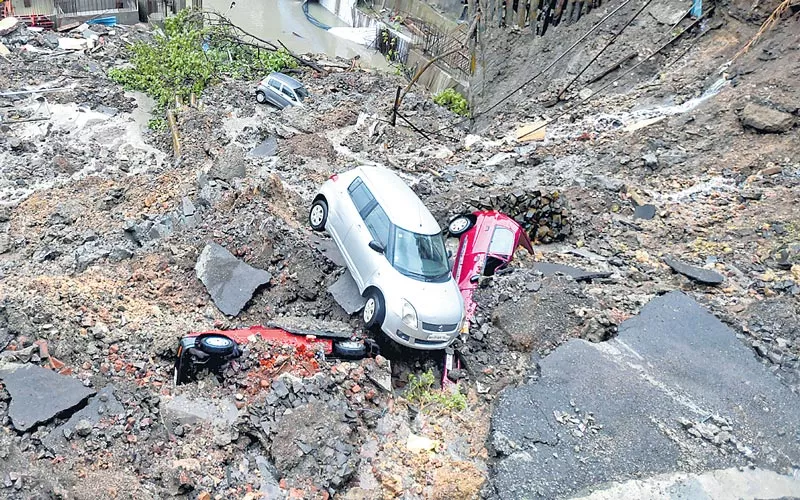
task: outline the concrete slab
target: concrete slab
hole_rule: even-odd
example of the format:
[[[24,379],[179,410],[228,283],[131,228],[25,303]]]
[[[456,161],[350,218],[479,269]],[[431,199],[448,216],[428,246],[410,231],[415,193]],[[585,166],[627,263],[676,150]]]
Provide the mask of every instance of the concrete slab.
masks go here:
[[[76,425],[83,419],[94,425],[98,423],[104,418],[112,419],[125,412],[124,408],[114,395],[112,386],[106,386],[90,399],[84,408],[74,413],[68,421],[52,430],[41,442],[52,451],[57,453],[68,449],[68,442],[65,435],[74,433]]]
[[[498,456],[493,466],[492,481],[497,499],[554,498],[575,494],[598,485],[676,471],[697,472],[751,464],[781,472],[800,462],[800,400],[757,360],[752,350],[738,340],[735,333],[686,295],[673,292],[650,301],[637,316],[620,325],[618,337],[597,345],[578,339],[567,342],[540,362],[541,376],[538,381],[503,391],[493,414],[490,441]]]
[[[588,271],[570,266],[544,262],[536,262],[534,265],[534,269],[540,272],[545,276],[552,276],[558,274],[562,274],[571,277],[577,281],[588,281],[593,279],[606,278],[612,275],[612,272],[596,271]]]
[[[266,271],[255,268],[238,259],[223,247],[216,243],[210,241],[203,250],[197,261],[195,268],[196,274],[206,287],[218,309],[226,315],[237,316],[251,298],[257,288],[269,282],[271,275]]]
[[[238,410],[234,402],[228,399],[196,398],[191,398],[184,395],[178,395],[174,397],[162,396],[161,401],[161,407],[166,421],[172,424],[191,425],[203,422],[222,427],[231,427],[238,417]]]
[[[269,136],[257,146],[252,149],[249,153],[250,156],[255,157],[264,157],[273,156],[277,155],[277,138],[273,135]]]
[[[21,432],[27,431],[42,423],[47,422],[57,415],[68,411],[79,405],[90,396],[96,392],[84,386],[78,379],[60,375],[53,371],[35,365],[27,364],[25,365],[5,365],[0,371],[0,378],[5,386],[11,398],[8,410],[8,415],[15,429]]]
[[[717,285],[724,282],[724,277],[720,274],[714,271],[690,265],[679,260],[666,256],[663,259],[666,264],[675,271],[688,277],[693,280],[703,284],[713,285]]]
[[[346,263],[335,242],[329,238],[323,238],[316,236],[312,236],[311,239],[312,246],[319,250],[326,258],[339,267],[346,267]]]
[[[356,284],[349,271],[347,269],[335,283],[327,289],[333,296],[337,303],[349,314],[353,314],[362,309],[366,301],[361,295]]]

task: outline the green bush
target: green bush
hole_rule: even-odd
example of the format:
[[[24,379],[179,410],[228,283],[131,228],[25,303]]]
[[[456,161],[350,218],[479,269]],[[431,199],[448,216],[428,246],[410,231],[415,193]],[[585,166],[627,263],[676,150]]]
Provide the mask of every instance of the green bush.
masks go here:
[[[454,113],[463,116],[469,116],[469,104],[466,98],[462,94],[451,88],[449,88],[433,96],[433,100],[436,104],[447,108]]]
[[[433,389],[435,378],[431,370],[429,370],[418,376],[410,373],[409,380],[405,393],[405,398],[412,403],[417,404],[421,407],[434,406],[440,409],[450,411],[461,411],[466,409],[467,403],[465,395],[460,392],[451,392]]]
[[[163,33],[156,34],[153,43],[137,42],[131,49],[130,67],[114,68],[109,71],[109,77],[129,89],[141,91],[157,100],[158,110],[162,110],[170,105],[177,96],[185,100],[193,93],[199,96],[206,87],[216,78],[223,75],[241,79],[256,79],[267,73],[297,67],[297,62],[285,51],[271,52],[235,43],[228,28],[217,26],[209,27],[203,26],[202,17],[189,9],[185,9],[165,20]],[[203,50],[203,43],[208,43],[208,51]]]

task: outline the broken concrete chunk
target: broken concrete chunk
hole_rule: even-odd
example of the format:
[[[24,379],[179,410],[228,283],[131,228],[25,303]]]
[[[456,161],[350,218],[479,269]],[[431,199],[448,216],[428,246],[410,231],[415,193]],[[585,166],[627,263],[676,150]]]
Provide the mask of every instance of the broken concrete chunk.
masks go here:
[[[271,135],[258,145],[249,152],[249,155],[255,157],[264,157],[273,156],[277,155],[277,138]]]
[[[5,36],[14,31],[18,28],[21,24],[18,18],[10,16],[0,20],[0,36]]]
[[[659,2],[653,5],[649,10],[649,14],[658,22],[665,25],[673,26],[682,20],[687,13],[687,8],[682,2],[671,0],[669,1]]]
[[[313,235],[311,240],[313,245],[329,260],[336,265],[340,267],[345,267],[346,263],[336,244],[332,239],[326,238],[321,238],[315,235]]]
[[[650,220],[654,218],[656,213],[656,206],[649,204],[644,205],[640,205],[635,207],[633,215],[634,219],[639,219]]]
[[[586,281],[594,279],[605,278],[609,277],[613,274],[610,272],[596,271],[588,271],[566,265],[542,262],[538,262],[534,264],[534,269],[540,272],[545,276],[552,276],[558,274],[568,275],[577,281]]]
[[[184,217],[189,217],[195,214],[196,210],[195,206],[188,197],[182,197],[182,212]]]
[[[218,179],[230,183],[235,179],[240,178],[244,178],[246,173],[246,161],[243,154],[239,151],[230,151],[217,158],[208,172],[209,179]]]
[[[357,286],[348,269],[346,270],[335,283],[327,289],[333,296],[337,303],[344,309],[347,314],[353,314],[363,308],[366,301],[359,291]]]
[[[717,272],[693,266],[665,255],[663,259],[666,264],[675,271],[688,277],[693,280],[703,284],[716,285],[723,283],[724,277]]]
[[[790,129],[795,124],[795,119],[793,115],[765,106],[758,105],[753,103],[748,103],[742,112],[741,119],[742,125],[765,133],[781,133]]]
[[[33,365],[7,365],[0,370],[0,378],[3,382],[11,398],[8,414],[15,429],[22,432],[30,430],[39,424],[44,423],[61,413],[66,412],[77,406],[96,392],[86,387],[77,379],[60,375],[53,371]]]
[[[714,453],[715,468],[736,466],[750,461],[773,469],[800,461],[800,448],[786,436],[798,428],[797,396],[754,357],[752,349],[738,339],[736,333],[682,292],[673,292],[657,297],[643,307],[639,315],[620,324],[618,337],[596,345],[576,338],[561,345],[539,362],[540,378],[519,387],[505,389],[499,396],[492,416],[490,441],[499,453],[490,482],[500,500],[523,498],[532,490],[543,498],[573,498],[577,491],[592,489],[597,485],[675,470],[675,464],[710,455],[695,450],[696,438],[688,433],[699,422],[713,423],[721,432],[706,427],[705,437],[725,453]],[[635,494],[603,496],[603,498],[639,498]],[[752,449],[770,449],[769,453],[750,454]],[[556,421],[548,421],[544,416],[555,415]],[[735,436],[738,446],[728,443]]]
[[[226,315],[237,316],[251,298],[257,288],[269,282],[271,275],[266,271],[251,266],[238,259],[223,247],[216,243],[210,241],[203,250],[197,261],[195,268],[196,274],[206,287],[218,309]]]
[[[161,397],[161,406],[165,420],[169,423],[176,423],[184,426],[197,424],[202,422],[222,428],[232,426],[238,416],[238,410],[234,402],[228,399],[195,398],[191,399],[184,395],[178,395],[173,398]]]
[[[112,418],[124,414],[125,410],[114,394],[112,386],[106,386],[98,392],[96,396],[90,398],[86,406],[72,415],[68,421],[52,430],[41,442],[48,448],[57,453],[65,450],[68,446],[67,440],[75,433],[81,436],[85,436],[78,427],[81,421],[88,422],[89,434],[92,427],[104,418]]]

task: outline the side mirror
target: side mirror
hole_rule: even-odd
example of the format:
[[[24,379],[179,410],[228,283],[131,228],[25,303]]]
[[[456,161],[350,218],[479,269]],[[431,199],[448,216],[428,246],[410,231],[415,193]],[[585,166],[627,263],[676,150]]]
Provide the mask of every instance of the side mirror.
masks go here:
[[[369,242],[369,247],[375,251],[379,253],[384,253],[385,251],[385,247],[379,242],[375,240],[373,240]]]

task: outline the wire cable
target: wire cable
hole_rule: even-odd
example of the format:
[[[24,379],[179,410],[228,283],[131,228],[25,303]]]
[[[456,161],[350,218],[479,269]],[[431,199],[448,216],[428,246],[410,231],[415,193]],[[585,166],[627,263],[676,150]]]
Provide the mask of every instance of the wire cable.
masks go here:
[[[595,31],[611,17],[628,4],[632,0],[626,0],[607,15],[606,15],[547,66],[529,79],[510,92],[490,107],[482,111],[477,112],[470,117],[457,121],[452,124],[428,133],[440,135],[439,132],[455,127],[465,122],[479,117],[484,115],[498,106],[510,98],[517,92],[531,83],[551,68],[568,54],[591,34]]]
[[[564,86],[557,96],[557,100],[561,101],[564,94],[569,88],[573,84],[580,78],[583,74],[599,57],[603,53],[614,43],[617,39],[650,4],[653,0],[647,0],[643,6],[628,20],[618,32],[614,34],[601,50],[592,58],[570,82]]]

